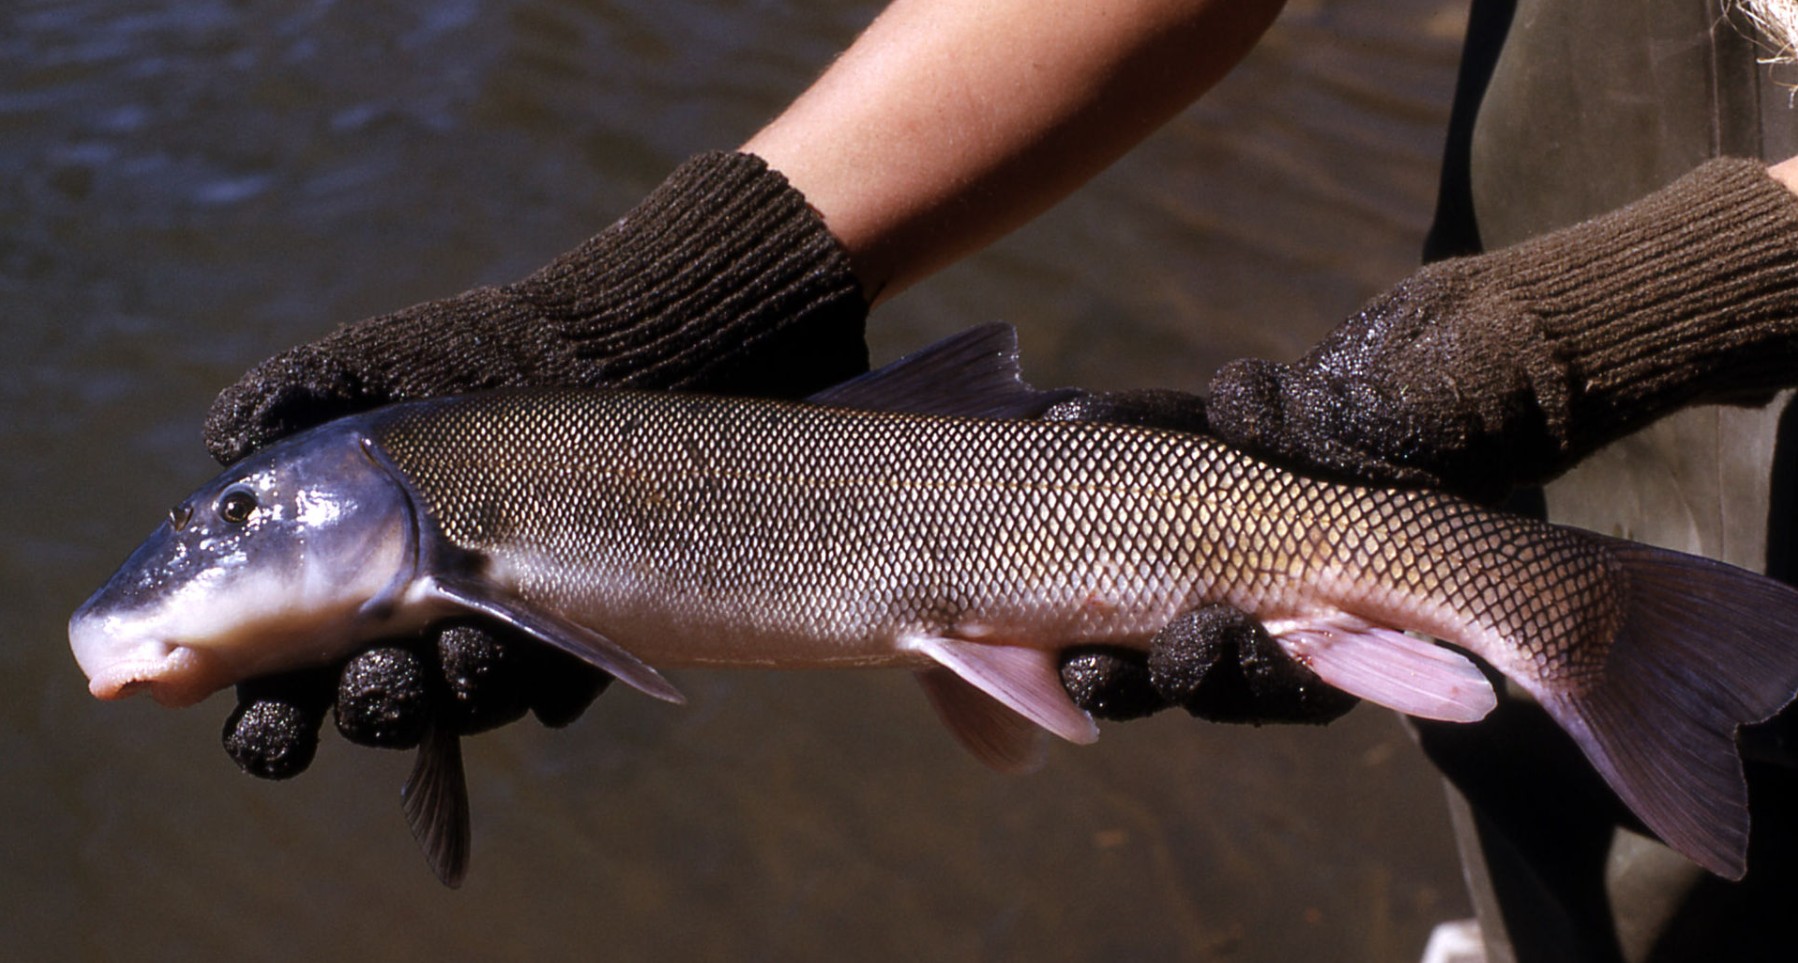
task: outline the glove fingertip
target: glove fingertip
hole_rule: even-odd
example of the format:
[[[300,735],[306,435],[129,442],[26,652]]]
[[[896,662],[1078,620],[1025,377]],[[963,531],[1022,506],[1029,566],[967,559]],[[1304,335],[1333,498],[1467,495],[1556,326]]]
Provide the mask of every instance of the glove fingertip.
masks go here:
[[[352,742],[366,746],[388,748],[412,748],[419,744],[431,719],[429,698],[422,661],[417,654],[403,647],[387,646],[364,651],[345,664],[341,675],[333,714],[338,731]]]
[[[544,727],[555,729],[563,728],[575,722],[609,687],[614,678],[608,673],[558,650],[542,647],[533,647],[526,650],[527,659],[524,667],[530,711]]]
[[[240,703],[227,718],[221,736],[224,749],[242,771],[259,778],[281,780],[292,778],[308,768],[316,755],[323,713],[295,703],[271,699],[250,699]]]
[[[610,685],[612,677],[602,673],[585,679],[564,678],[560,683],[540,688],[532,695],[530,711],[544,727],[554,729],[564,728],[578,720]]]
[[[1166,708],[1168,704],[1151,685],[1147,668],[1139,656],[1102,648],[1088,648],[1065,653],[1060,666],[1060,681],[1077,706],[1099,719],[1122,721],[1145,717]]]
[[[526,713],[528,705],[523,666],[513,643],[497,637],[482,626],[460,623],[445,628],[438,636],[437,649],[447,699],[442,714],[459,735],[470,735],[493,729],[518,720]]]
[[[1252,449],[1267,449],[1281,436],[1285,427],[1287,380],[1290,373],[1288,366],[1260,359],[1246,358],[1229,362],[1217,371],[1210,384],[1207,415],[1210,429],[1217,436],[1233,444]]]
[[[328,421],[390,401],[385,394],[369,390],[362,380],[327,356],[301,348],[270,359],[254,367],[237,382],[222,390],[208,410],[202,435],[209,453],[222,464],[232,463],[284,437]]]
[[[249,388],[245,383],[240,382],[229,386],[219,393],[207,413],[203,429],[203,440],[208,453],[222,465],[229,465],[243,458],[256,449],[255,406]]]

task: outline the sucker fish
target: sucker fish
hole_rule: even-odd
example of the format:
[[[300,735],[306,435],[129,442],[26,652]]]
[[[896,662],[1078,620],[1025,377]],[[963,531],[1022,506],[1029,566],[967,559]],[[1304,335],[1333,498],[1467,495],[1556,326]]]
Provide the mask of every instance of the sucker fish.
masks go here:
[[[1492,510],[1442,493],[1350,485],[1293,474],[1198,434],[1037,416],[1070,393],[1032,390],[1019,379],[1015,333],[998,324],[964,333],[802,402],[598,389],[517,389],[397,404],[319,426],[236,463],[189,497],[70,619],[70,645],[98,698],[143,692],[168,705],[186,705],[245,678],[339,661],[361,646],[472,613],[579,656],[653,697],[681,701],[658,667],[888,667],[914,670],[942,720],[974,755],[1001,770],[1027,769],[1040,759],[1040,731],[1088,744],[1099,732],[1060,684],[1057,654],[1073,646],[1141,647],[1185,611],[1224,601],[1261,620],[1283,649],[1340,689],[1415,716],[1472,723],[1497,703],[1482,662],[1526,691],[1568,732],[1627,806],[1666,842],[1712,872],[1734,879],[1745,873],[1749,810],[1735,730],[1776,714],[1798,691],[1798,590],[1721,563]],[[440,878],[454,886],[466,869],[469,821],[456,738],[432,731],[406,794],[406,815]]]

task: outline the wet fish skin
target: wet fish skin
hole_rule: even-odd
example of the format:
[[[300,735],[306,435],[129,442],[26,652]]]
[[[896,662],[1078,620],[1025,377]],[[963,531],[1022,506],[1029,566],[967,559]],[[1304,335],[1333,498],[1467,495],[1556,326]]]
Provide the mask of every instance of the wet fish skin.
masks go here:
[[[1182,611],[1224,600],[1262,619],[1283,645],[1334,684],[1413,714],[1464,720],[1483,715],[1493,697],[1474,668],[1445,648],[1406,651],[1396,629],[1429,634],[1475,654],[1529,691],[1569,729],[1633,808],[1677,846],[1722,875],[1741,875],[1746,842],[1746,800],[1732,738],[1737,725],[1767,717],[1790,700],[1798,679],[1789,645],[1798,622],[1792,590],[1724,565],[1493,511],[1440,493],[1347,486],[1299,476],[1198,436],[1113,425],[993,420],[836,409],[768,401],[553,392],[426,405],[395,414],[375,435],[415,485],[446,540],[492,564],[487,577],[592,626],[655,666],[933,666],[940,648],[1058,650],[1077,644],[1141,645]],[[1091,733],[1050,704],[1066,697],[1039,677],[1029,693],[983,690],[1057,734],[1083,742]],[[1017,674],[1047,673],[1050,659]]]
[[[986,420],[847,410],[760,400],[550,390],[412,405],[383,420],[370,434],[409,479],[448,543],[488,563],[487,575],[523,596],[587,621],[654,665],[917,665],[899,641],[908,635],[963,636],[1057,651],[1082,642],[1140,646],[1182,611],[1223,600],[1279,624],[1338,609],[1428,632],[1545,683],[1573,682],[1596,671],[1619,616],[1605,551],[1584,535],[1428,492],[1354,488],[1303,478],[1199,436],[1104,424]]]
[[[1735,728],[1771,716],[1798,691],[1798,591],[1722,564],[1488,510],[1438,493],[1359,487],[1301,477],[1196,435],[1106,424],[1026,421],[1057,397],[1017,380],[1015,340],[993,329],[958,337],[804,403],[545,388],[417,402],[344,419],[234,466],[183,504],[192,519],[223,511],[222,494],[257,476],[271,504],[352,504],[383,560],[374,578],[319,546],[356,543],[351,531],[321,542],[295,523],[259,527],[271,545],[213,556],[160,531],[71,621],[71,640],[103,697],[143,688],[189,696],[222,678],[216,667],[286,665],[331,653],[263,650],[295,641],[249,618],[236,633],[225,616],[235,584],[269,585],[264,569],[340,579],[344,595],[316,609],[317,632],[346,646],[456,613],[484,615],[584,657],[645,692],[679,700],[652,666],[912,667],[943,719],[981,759],[1008,770],[1031,764],[1037,727],[1081,743],[1098,732],[1059,685],[1058,651],[1090,642],[1140,646],[1183,611],[1221,600],[1261,618],[1278,642],[1336,686],[1416,715],[1471,722],[1496,704],[1489,681],[1462,649],[1519,683],[1566,728],[1625,802],[1672,845],[1723,876],[1743,873],[1748,822]],[[432,738],[406,812],[444,880],[459,879],[467,856],[466,801],[452,739]],[[188,677],[195,660],[214,668],[202,681]],[[1405,633],[1441,637],[1459,648],[1437,647]]]

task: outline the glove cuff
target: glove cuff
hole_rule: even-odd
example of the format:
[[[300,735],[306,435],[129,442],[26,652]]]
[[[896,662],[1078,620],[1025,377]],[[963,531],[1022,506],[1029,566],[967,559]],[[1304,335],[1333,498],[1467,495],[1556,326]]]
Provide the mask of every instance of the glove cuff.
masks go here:
[[[583,383],[747,393],[805,395],[867,369],[863,332],[868,307],[846,253],[802,195],[760,159],[749,154],[712,152],[689,159],[632,211],[604,231],[503,292],[529,305],[533,322],[544,325],[567,349],[548,354],[580,359],[574,379]]]
[[[1475,271],[1506,291],[1538,320],[1553,352],[1568,368],[1567,423],[1578,437],[1567,439],[1571,451],[1584,450],[1586,439],[1615,437],[1684,404],[1770,390],[1798,382],[1798,201],[1756,161],[1722,159],[1705,164],[1668,187],[1618,211],[1481,258]]]

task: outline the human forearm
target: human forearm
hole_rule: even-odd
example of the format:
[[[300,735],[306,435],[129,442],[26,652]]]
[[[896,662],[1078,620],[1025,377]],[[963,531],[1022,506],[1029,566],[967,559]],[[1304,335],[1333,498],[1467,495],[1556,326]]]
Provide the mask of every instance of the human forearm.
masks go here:
[[[1285,0],[1129,0],[1101,3],[1045,4],[1019,0],[897,0],[811,89],[743,147],[789,177],[844,244],[870,298],[889,296],[1024,223],[1089,179],[1207,90],[1245,56],[1277,14]]]
[[[1782,184],[1789,190],[1798,193],[1798,157],[1793,157],[1772,166],[1768,170],[1769,175]]]

